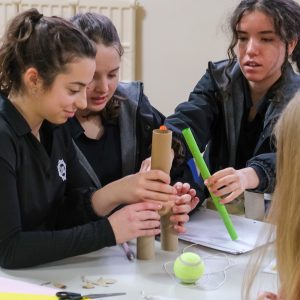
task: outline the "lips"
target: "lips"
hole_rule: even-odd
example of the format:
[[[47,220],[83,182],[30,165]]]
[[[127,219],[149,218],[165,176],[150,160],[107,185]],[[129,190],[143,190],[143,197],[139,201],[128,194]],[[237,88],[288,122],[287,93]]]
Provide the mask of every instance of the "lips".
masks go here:
[[[106,102],[106,96],[102,96],[100,97],[90,97],[90,100],[93,104],[100,105]]]
[[[244,65],[244,66],[249,67],[257,67],[261,66],[261,65],[254,61],[247,61]]]
[[[75,116],[73,115],[75,115],[76,111],[65,111],[65,112],[67,116],[67,118],[71,118]]]

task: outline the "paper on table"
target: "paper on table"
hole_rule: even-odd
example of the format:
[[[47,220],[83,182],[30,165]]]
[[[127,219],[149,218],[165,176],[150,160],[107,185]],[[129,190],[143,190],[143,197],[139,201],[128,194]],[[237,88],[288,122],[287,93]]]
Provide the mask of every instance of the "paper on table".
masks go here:
[[[264,269],[263,272],[268,273],[275,274],[279,273],[277,271],[277,265],[275,257]]]
[[[35,295],[55,295],[55,294],[58,290],[56,289],[47,287],[25,282],[20,280],[10,279],[11,278],[0,277],[0,300],[5,299],[7,298],[3,298],[3,293],[13,293],[17,291],[19,293]],[[10,298],[8,299],[12,299],[14,298]]]
[[[270,225],[266,223],[239,216],[230,215],[231,218],[238,235],[238,239],[234,241],[230,239],[222,221],[218,214],[218,212],[210,209],[201,208],[193,214],[192,214],[189,221],[185,225],[186,229],[186,233],[179,235],[180,239],[197,244],[222,251],[234,254],[239,254],[249,252],[258,246],[257,241],[258,237],[264,229],[266,230]],[[258,245],[264,244],[262,243]]]
[[[29,294],[11,293],[1,293],[0,291],[0,300],[52,300],[56,299],[57,300],[57,298],[56,296],[33,294]]]

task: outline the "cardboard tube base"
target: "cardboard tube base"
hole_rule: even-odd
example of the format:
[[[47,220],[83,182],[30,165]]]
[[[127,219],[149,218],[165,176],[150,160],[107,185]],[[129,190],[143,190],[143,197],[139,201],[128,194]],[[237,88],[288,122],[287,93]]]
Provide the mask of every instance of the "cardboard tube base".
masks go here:
[[[160,236],[161,244],[161,249],[167,251],[176,251],[178,248],[178,235],[175,231],[173,227],[173,223],[169,221],[171,214],[172,216],[172,212],[171,211],[165,215],[161,217],[161,238]]]
[[[154,259],[155,255],[155,237],[149,236],[151,237],[141,237],[137,238],[137,259],[144,260],[150,260]]]

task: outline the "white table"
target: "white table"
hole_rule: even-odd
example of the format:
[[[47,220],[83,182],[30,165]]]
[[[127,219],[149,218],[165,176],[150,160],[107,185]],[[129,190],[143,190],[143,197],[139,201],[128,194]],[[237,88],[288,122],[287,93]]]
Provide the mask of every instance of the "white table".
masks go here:
[[[125,299],[136,300],[146,299],[141,296],[143,292],[145,295],[160,296],[152,299],[182,299],[186,300],[199,299],[204,300],[209,299],[236,300],[241,299],[241,288],[244,272],[249,258],[249,254],[227,256],[237,264],[227,271],[227,278],[224,284],[216,290],[202,290],[198,288],[183,285],[172,279],[164,270],[163,265],[165,262],[174,260],[181,252],[181,250],[189,244],[181,241],[177,252],[167,252],[160,250],[160,244],[156,241],[156,256],[154,261],[143,261],[139,260],[129,261],[125,255],[121,247],[117,246],[100,250],[89,254],[75,257],[31,268],[16,270],[10,270],[0,269],[0,276],[23,280],[27,282],[40,284],[44,282],[60,282],[66,284],[68,291],[79,292],[83,294],[103,292],[126,292],[126,296],[117,296],[106,299]],[[82,289],[81,275],[90,278],[95,278],[100,277],[116,279],[118,281],[108,287],[98,286],[93,289]],[[277,291],[277,276],[272,274],[264,273],[259,274],[260,289]],[[196,246],[197,253],[204,257],[210,254],[218,254],[219,252],[207,248]],[[131,245],[135,249],[135,245]]]

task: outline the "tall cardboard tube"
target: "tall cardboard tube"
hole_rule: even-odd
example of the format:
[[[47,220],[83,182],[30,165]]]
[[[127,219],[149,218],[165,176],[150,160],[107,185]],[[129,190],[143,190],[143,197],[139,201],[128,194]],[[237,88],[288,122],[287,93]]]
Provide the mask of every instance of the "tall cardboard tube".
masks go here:
[[[151,165],[151,169],[158,169],[163,171],[169,175],[172,163],[171,155],[172,137],[172,131],[165,129],[153,130],[152,143]],[[172,213],[171,209],[174,203],[168,203],[160,210],[161,220],[161,246],[162,250],[171,251],[177,250],[178,244],[178,237],[177,233],[173,230],[173,225],[170,221],[170,217]]]
[[[171,155],[172,133],[170,130],[164,129],[154,129],[152,135],[151,167],[151,169],[161,170],[169,174],[171,168],[172,162]],[[174,203],[167,203],[159,212],[161,216],[161,246],[163,250],[172,251],[177,250],[178,241],[178,237],[173,228],[173,224],[169,220],[171,213],[171,208]],[[137,259],[149,260],[155,258],[155,246],[154,248],[155,238],[153,237],[141,237],[137,239]]]

